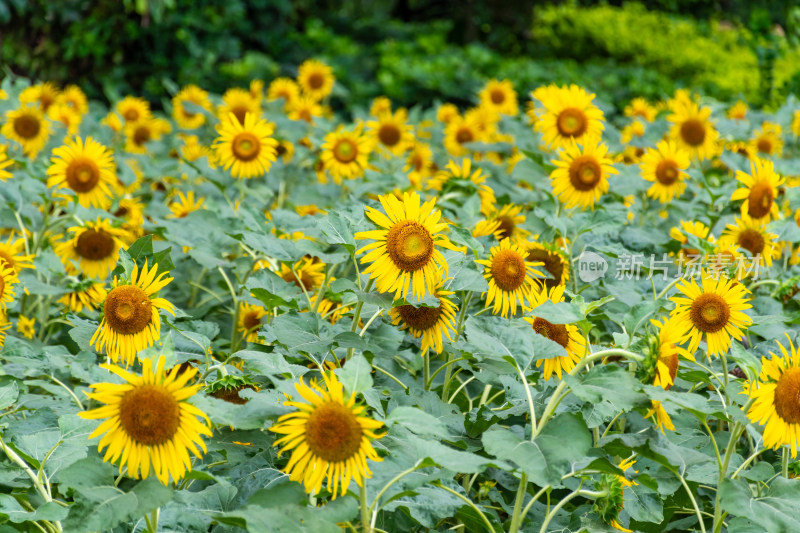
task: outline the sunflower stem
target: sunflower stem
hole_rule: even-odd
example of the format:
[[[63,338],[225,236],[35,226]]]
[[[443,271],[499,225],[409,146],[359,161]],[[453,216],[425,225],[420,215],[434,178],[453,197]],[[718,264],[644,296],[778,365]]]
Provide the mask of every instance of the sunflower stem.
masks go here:
[[[353,317],[353,321],[351,325],[351,332],[355,332],[357,331],[361,313],[364,303],[363,299],[358,301],[355,308]],[[346,357],[346,361],[350,360],[354,354],[355,348],[351,347],[347,349]],[[363,292],[369,292],[373,284],[374,279],[370,278]]]
[[[698,522],[702,533],[706,533],[705,525],[703,520],[703,516],[696,500],[690,488],[682,475],[678,474],[678,477],[688,496],[692,503],[695,512],[697,516]]]
[[[526,492],[528,481],[528,475],[524,471],[521,476],[510,524],[509,533],[517,533],[521,525],[523,519],[521,515],[522,506]]]
[[[428,351],[423,356],[423,387],[425,391],[428,391],[430,386],[430,356]]]
[[[442,369],[446,369],[441,397],[444,402],[447,399],[452,375],[452,363],[462,359],[452,359],[452,355],[448,350],[447,355],[447,362],[434,373],[431,379],[435,378],[436,374]],[[463,298],[454,336],[453,338],[453,342],[457,341],[463,329],[467,314],[467,310],[472,296],[472,292],[467,292]]]
[[[159,508],[157,508],[151,512],[149,516],[146,514],[145,519],[147,526],[147,533],[157,533],[158,529],[159,515]]]
[[[730,439],[726,447],[722,465],[719,472],[714,508],[713,533],[717,533],[721,530],[722,524],[722,510],[720,504],[721,491],[719,489],[722,482],[725,478],[730,462],[731,458],[736,447],[736,443],[741,433],[745,429],[745,425],[736,422],[731,429],[730,435]],[[743,412],[747,413],[755,399],[751,398],[743,408]]]
[[[785,445],[782,449],[782,464],[781,462],[782,470],[782,476],[787,479],[789,476],[788,466],[789,462],[789,455],[788,450]]]
[[[372,533],[372,526],[369,517],[370,517],[369,510],[367,503],[366,480],[362,480],[360,487],[360,507],[361,511],[362,533]]]

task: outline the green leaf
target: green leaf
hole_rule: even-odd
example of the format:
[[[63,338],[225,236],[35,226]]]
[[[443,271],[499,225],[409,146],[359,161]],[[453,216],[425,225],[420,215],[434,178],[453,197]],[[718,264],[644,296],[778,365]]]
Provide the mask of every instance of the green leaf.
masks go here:
[[[624,491],[624,502],[623,507],[632,519],[641,522],[661,523],[664,519],[663,512],[663,505],[656,492],[642,484],[635,484]]]
[[[577,304],[570,302],[561,302],[557,303],[547,300],[532,310],[530,314],[536,317],[542,318],[554,324],[571,324],[583,320],[584,316]]]
[[[622,368],[612,364],[595,366],[586,373],[574,376],[568,374],[563,377],[576,397],[585,402],[596,404],[604,402],[611,404],[617,412],[629,410],[647,402],[647,397],[641,391],[643,386],[626,371]]]
[[[400,406],[393,409],[386,418],[385,423],[389,428],[394,425],[400,425],[419,435],[427,435],[441,438],[443,439],[448,437],[445,424],[435,417],[415,407],[405,406]]]
[[[353,233],[350,229],[353,223],[335,211],[331,211],[318,222],[318,227],[327,238],[327,241],[331,244],[339,244],[343,245],[351,256],[354,254],[356,245],[355,239]]]
[[[251,295],[261,301],[268,309],[272,310],[278,307],[284,307],[292,309],[298,309],[297,299],[304,297],[300,288],[293,283],[289,283],[273,272],[267,269],[262,269],[251,276],[246,282],[245,287],[249,290]]]
[[[778,477],[772,483],[767,491],[758,497],[754,497],[747,483],[741,480],[724,479],[719,487],[721,508],[731,515],[746,518],[757,524],[764,533],[782,533],[800,530],[800,516],[797,512],[797,503],[800,499],[800,480]]]
[[[68,515],[69,509],[54,502],[46,502],[32,512],[25,511],[12,495],[0,494],[0,517],[6,516],[11,523],[19,523],[39,521],[43,520],[54,521],[58,521],[63,520]]]
[[[14,380],[8,384],[0,387],[0,410],[5,409],[15,403],[17,399],[19,394],[19,390],[16,382]]]
[[[348,360],[343,367],[335,370],[336,375],[344,386],[348,395],[352,393],[361,393],[372,388],[373,384],[373,380],[371,375],[372,369],[370,364],[362,354],[356,354]]]

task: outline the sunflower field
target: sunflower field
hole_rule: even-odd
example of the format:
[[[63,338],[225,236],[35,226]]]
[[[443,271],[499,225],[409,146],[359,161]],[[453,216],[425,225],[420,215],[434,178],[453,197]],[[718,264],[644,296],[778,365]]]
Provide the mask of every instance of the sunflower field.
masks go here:
[[[447,102],[403,108],[386,96],[336,112],[330,101],[342,88],[328,63],[308,57],[291,77],[256,79],[218,94],[189,83],[156,106],[138,95],[91,103],[81,87],[5,76],[0,91],[0,533],[25,532],[523,532],[627,532],[778,533],[800,531],[800,350],[800,102],[793,96],[764,109],[680,89],[657,100],[602,101],[589,86],[556,83],[524,87],[505,79],[488,79],[465,106]]]

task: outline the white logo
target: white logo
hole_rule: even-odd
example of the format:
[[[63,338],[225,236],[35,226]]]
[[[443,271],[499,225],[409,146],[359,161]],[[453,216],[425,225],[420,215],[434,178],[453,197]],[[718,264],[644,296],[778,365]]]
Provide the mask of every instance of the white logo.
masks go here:
[[[588,251],[584,251],[579,257],[577,262],[578,268],[577,276],[584,282],[591,282],[604,277],[608,269],[608,263],[604,257],[594,252]]]

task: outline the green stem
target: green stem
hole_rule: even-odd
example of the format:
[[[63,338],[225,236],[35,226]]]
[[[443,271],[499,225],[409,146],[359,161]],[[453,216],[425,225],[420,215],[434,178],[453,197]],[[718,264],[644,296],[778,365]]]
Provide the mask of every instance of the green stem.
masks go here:
[[[608,495],[608,491],[597,492],[585,491],[581,491],[579,485],[579,488],[568,495],[559,502],[547,515],[540,529],[540,533],[547,533],[547,527],[552,519],[557,513],[562,508],[571,500],[579,496],[595,499],[601,498]]]
[[[364,303],[363,299],[358,301],[355,308],[353,317],[353,321],[351,325],[351,332],[355,332],[357,331],[361,313]],[[346,357],[346,361],[350,360],[354,353],[355,349],[354,347],[350,347],[347,351]],[[368,282],[366,287],[364,291],[368,293],[371,288],[374,280],[371,278]]]
[[[527,514],[530,510],[532,506],[536,503],[541,495],[551,488],[550,485],[546,485],[546,486],[539,490],[523,509],[519,518],[521,524]]]
[[[726,448],[722,463],[719,472],[714,508],[713,532],[718,533],[722,526],[722,510],[720,504],[721,491],[719,489],[722,482],[725,479],[731,458],[736,448],[736,443],[741,432],[745,429],[745,425],[736,422],[731,430],[730,439]],[[754,400],[752,398],[743,409],[744,413],[748,411]]]
[[[782,475],[785,479],[789,477],[788,467],[789,461],[788,462],[789,457],[788,450],[785,445],[782,449]]]
[[[692,492],[689,487],[682,475],[678,475],[678,477],[692,503],[694,509],[697,516],[700,528],[702,533],[706,533],[705,525],[704,523],[702,514],[693,493]]]
[[[509,533],[517,533],[523,520],[522,512],[522,506],[526,492],[528,480],[528,475],[523,472],[520,479],[520,482],[516,497],[509,530]]]
[[[430,356],[428,351],[423,356],[423,389],[428,392],[430,385]]]
[[[457,497],[463,501],[468,505],[480,516],[484,523],[487,529],[490,533],[494,533],[495,531],[491,523],[486,516],[470,499],[459,493],[445,486],[437,481],[432,484],[448,492]]]
[[[369,508],[367,504],[366,480],[362,480],[360,487],[360,505],[361,511],[362,533],[372,533],[372,527],[369,518],[370,517]]]
[[[420,468],[419,465],[421,461],[418,461],[414,466],[400,473],[390,480],[387,484],[382,487],[369,507],[367,512],[372,518],[370,524],[373,528],[377,515],[377,511],[381,508],[380,506],[376,507],[383,496],[388,489],[404,477],[414,472]]]

